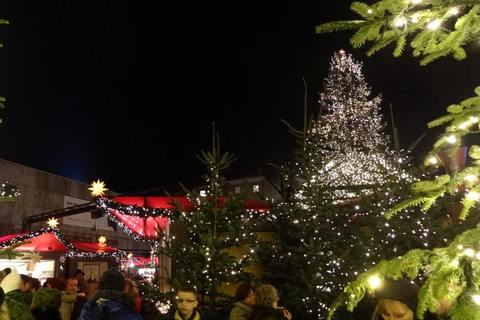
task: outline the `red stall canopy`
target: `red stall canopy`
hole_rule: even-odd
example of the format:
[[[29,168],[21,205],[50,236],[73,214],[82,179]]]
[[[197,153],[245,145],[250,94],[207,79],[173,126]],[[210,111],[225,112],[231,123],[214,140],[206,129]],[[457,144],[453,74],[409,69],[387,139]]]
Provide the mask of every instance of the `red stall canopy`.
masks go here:
[[[30,241],[30,243],[24,244],[14,249],[14,251],[25,251],[32,252],[30,251],[47,252],[61,252],[65,253],[70,251],[69,250],[66,245],[60,241],[54,233],[47,232],[28,239],[23,239],[26,241]],[[8,235],[4,237],[0,238],[0,246],[7,246],[11,244],[4,245],[17,238],[22,238],[30,233],[19,233],[21,234]]]

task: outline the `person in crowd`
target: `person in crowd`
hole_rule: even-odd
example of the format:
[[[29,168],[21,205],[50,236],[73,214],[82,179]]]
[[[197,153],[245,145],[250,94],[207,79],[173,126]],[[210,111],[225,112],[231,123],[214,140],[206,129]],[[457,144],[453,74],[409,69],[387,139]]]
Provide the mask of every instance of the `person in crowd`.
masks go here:
[[[89,293],[90,287],[89,283],[84,278],[85,274],[81,269],[77,269],[73,276],[73,278],[77,279],[79,291],[84,293],[87,294]]]
[[[403,278],[396,280],[385,278],[383,283],[375,292],[375,297],[376,305],[371,320],[417,320],[416,313],[418,302],[419,286],[414,283],[409,279]],[[431,320],[436,319],[436,315],[428,313],[424,314],[424,320]]]
[[[99,281],[98,291],[94,293],[89,302],[84,305],[79,318],[81,320],[90,320],[102,318],[121,320],[142,320],[141,316],[135,311],[135,301],[131,296],[124,292],[125,288],[125,277],[117,268],[111,268],[102,274]]]
[[[56,289],[60,291],[64,291],[66,287],[67,283],[63,278],[55,277],[51,278],[47,278],[47,279],[44,284],[44,287],[52,289]]]
[[[30,277],[24,274],[20,274],[21,278],[20,286],[20,290],[24,293],[26,292],[30,292],[31,286],[31,281]]]
[[[36,299],[44,299],[41,304],[39,301],[34,300],[31,307],[31,312],[35,320],[62,320],[59,309],[61,306],[62,293],[58,290],[51,290],[45,295],[37,295]],[[39,293],[44,290],[49,290],[44,288],[39,288]]]
[[[199,312],[196,308],[198,305],[198,299],[196,291],[193,286],[184,286],[177,291],[176,300],[177,309],[174,314],[174,320],[200,320],[201,316]]]
[[[23,294],[23,297],[27,305],[31,305],[33,297],[31,289],[31,279],[28,275],[22,274],[20,274],[21,279],[20,286],[20,290]]]
[[[255,303],[255,294],[253,289],[248,283],[242,283],[237,290],[234,299],[235,303],[233,308],[230,313],[229,320],[248,320],[250,317],[253,310],[252,307]]]
[[[8,275],[4,279],[0,284],[0,286],[3,290],[5,294],[5,298],[6,302],[1,307],[0,313],[3,317],[1,319],[31,319],[32,317],[29,306],[25,301],[23,294],[20,289],[20,285],[22,280],[21,276],[18,274],[16,269],[12,269]]]
[[[35,292],[38,291],[41,287],[41,283],[39,279],[31,277],[30,280],[30,288],[31,292]]]
[[[292,319],[291,313],[286,309],[278,306],[279,299],[276,288],[268,284],[264,284],[259,287],[255,292],[255,303],[250,319],[253,320],[257,320],[262,319],[267,316],[274,316],[276,320]]]
[[[77,287],[78,283],[76,279],[72,278],[69,278],[66,283],[65,291],[62,291],[61,300],[61,304],[59,309],[61,316],[62,320],[70,320],[72,315],[74,304],[77,298]]]
[[[126,284],[124,292],[128,294],[134,299],[135,303],[135,310],[139,313],[141,309],[141,300],[139,294],[139,292],[134,281],[131,279],[127,278],[125,279],[126,283]]]

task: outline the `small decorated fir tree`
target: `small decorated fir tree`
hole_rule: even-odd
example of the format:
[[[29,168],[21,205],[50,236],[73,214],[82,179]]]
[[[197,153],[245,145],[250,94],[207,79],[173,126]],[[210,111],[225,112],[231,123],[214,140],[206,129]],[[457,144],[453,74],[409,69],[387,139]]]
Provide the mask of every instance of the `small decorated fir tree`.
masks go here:
[[[223,196],[220,186],[223,180],[220,172],[227,168],[234,160],[234,155],[220,153],[218,136],[214,138],[211,152],[203,152],[199,159],[207,166],[208,172],[205,179],[209,185],[206,196],[202,196],[195,191],[185,190],[190,201],[195,204],[193,209],[189,212],[183,212],[181,207],[177,202],[177,209],[171,214],[172,228],[178,231],[182,228],[183,232],[174,232],[166,239],[167,245],[160,248],[160,253],[165,254],[171,258],[173,272],[167,280],[174,290],[188,284],[194,286],[200,295],[200,305],[203,314],[202,319],[215,319],[228,312],[231,304],[231,297],[220,290],[220,286],[226,286],[242,281],[250,281],[254,276],[247,271],[252,262],[251,256],[256,250],[256,237],[252,230],[252,226],[247,223],[249,216],[244,207],[244,199],[236,195],[230,194]],[[232,255],[235,250],[243,253],[239,256]],[[182,237],[180,233],[187,236]]]

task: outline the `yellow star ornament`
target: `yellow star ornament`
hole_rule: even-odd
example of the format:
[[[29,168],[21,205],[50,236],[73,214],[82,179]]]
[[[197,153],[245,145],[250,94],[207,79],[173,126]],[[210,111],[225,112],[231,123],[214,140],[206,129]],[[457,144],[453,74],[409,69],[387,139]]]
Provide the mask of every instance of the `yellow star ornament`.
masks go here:
[[[57,227],[59,224],[58,219],[56,219],[52,217],[53,218],[51,218],[47,221],[47,225],[52,228],[57,228]]]
[[[101,182],[98,178],[97,182],[92,182],[91,187],[87,189],[90,190],[93,197],[101,197],[105,195],[104,192],[108,190],[109,189],[105,188],[105,184],[102,180]]]
[[[105,236],[100,236],[98,239],[99,244],[103,245],[105,244],[107,240]]]

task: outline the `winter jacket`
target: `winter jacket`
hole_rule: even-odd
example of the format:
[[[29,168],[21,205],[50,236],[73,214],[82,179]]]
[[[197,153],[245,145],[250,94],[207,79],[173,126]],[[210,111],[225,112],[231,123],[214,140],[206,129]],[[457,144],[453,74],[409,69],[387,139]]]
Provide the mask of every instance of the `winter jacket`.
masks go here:
[[[254,320],[263,319],[263,317],[267,315],[275,317],[276,320],[289,320],[284,315],[282,311],[272,307],[266,306],[253,306],[253,310],[251,315],[250,320]]]
[[[250,317],[253,310],[252,307],[251,307],[246,304],[242,302],[235,302],[234,304],[234,308],[232,309],[230,313],[229,320],[248,320]]]
[[[145,320],[159,320],[163,319],[163,318],[160,312],[153,301],[149,300],[141,300],[141,308],[140,313],[141,317]]]
[[[101,319],[122,320],[142,320],[142,318],[134,309],[135,304],[133,298],[127,294],[119,291],[109,290],[99,290],[92,296],[91,301],[85,304],[80,315],[79,320],[96,320],[96,313]]]
[[[200,313],[195,309],[194,309],[192,314],[189,319],[184,319],[178,310],[175,311],[173,320],[200,320],[201,318]]]
[[[77,297],[77,293],[76,292],[64,291],[66,292],[62,292],[61,305],[59,309],[61,315],[61,319],[64,320],[70,320],[72,315],[73,307]]]

